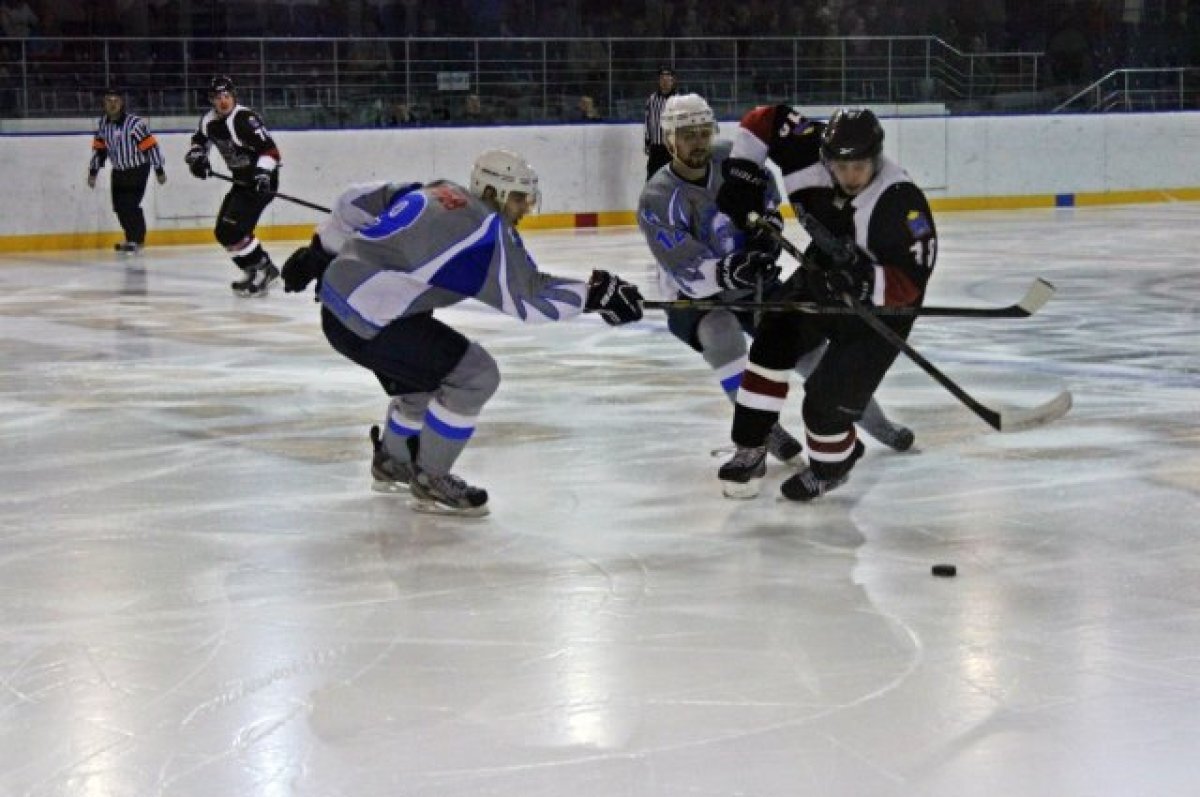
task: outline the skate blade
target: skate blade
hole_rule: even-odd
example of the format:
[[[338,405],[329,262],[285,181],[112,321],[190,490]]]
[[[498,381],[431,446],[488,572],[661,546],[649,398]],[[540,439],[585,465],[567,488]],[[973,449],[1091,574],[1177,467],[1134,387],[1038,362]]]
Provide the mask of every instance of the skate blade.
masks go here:
[[[410,486],[408,483],[383,480],[375,480],[372,484],[372,490],[379,493],[388,494],[410,494]]]
[[[761,490],[761,477],[745,483],[722,481],[722,490],[724,497],[732,499],[742,500],[756,498],[759,494]]]
[[[487,505],[471,508],[454,508],[430,499],[426,499],[413,496],[408,500],[408,507],[412,510],[419,513],[446,516],[452,516],[476,518],[488,515],[490,510]]]
[[[769,455],[780,463],[791,467],[800,468],[806,467],[807,463],[802,452],[796,454],[790,458],[785,459],[773,452]]]

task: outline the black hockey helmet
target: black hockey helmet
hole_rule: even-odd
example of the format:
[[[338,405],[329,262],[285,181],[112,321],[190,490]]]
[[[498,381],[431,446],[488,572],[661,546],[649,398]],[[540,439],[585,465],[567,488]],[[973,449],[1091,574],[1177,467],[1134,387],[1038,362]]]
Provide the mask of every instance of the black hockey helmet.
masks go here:
[[[821,155],[826,160],[857,160],[878,158],[882,151],[884,133],[879,121],[873,112],[868,109],[855,109],[843,108],[836,111],[830,119],[823,133],[821,143]]]
[[[236,96],[236,86],[229,76],[220,75],[213,78],[210,82],[208,92],[208,96],[211,98],[222,92],[227,92]]]

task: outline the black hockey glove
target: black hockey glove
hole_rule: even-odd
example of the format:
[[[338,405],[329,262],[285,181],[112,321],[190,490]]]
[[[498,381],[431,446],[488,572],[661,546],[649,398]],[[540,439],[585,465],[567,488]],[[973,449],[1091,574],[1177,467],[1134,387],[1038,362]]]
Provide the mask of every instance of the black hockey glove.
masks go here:
[[[747,229],[747,217],[750,212],[762,214],[765,209],[766,188],[771,177],[767,171],[752,160],[739,158],[729,158],[723,162],[721,169],[723,180],[716,199],[718,209],[729,217],[741,229]]]
[[[585,312],[598,312],[607,324],[614,326],[641,320],[643,316],[641,303],[643,299],[637,287],[606,271],[594,270],[588,282],[588,292],[585,304]]]
[[[211,171],[211,166],[209,160],[203,150],[198,148],[194,148],[189,151],[185,157],[186,162],[192,175],[200,179],[206,179],[209,175]]]
[[[778,259],[782,252],[782,243],[781,239],[784,227],[784,222],[780,213],[776,210],[770,210],[760,215],[760,228],[750,228],[746,243],[747,249],[763,253],[770,257],[773,261]],[[763,225],[770,229],[762,229]]]
[[[762,252],[750,250],[728,254],[717,262],[716,279],[722,290],[728,290],[752,288],[761,283],[765,285],[777,281],[781,271],[774,258]]]
[[[821,271],[808,274],[806,278],[811,292],[819,303],[842,304],[842,294],[849,294],[861,302],[869,302],[874,291],[875,277],[875,269],[869,258],[864,254],[855,249],[855,257],[848,260],[844,259]]]
[[[271,172],[260,168],[256,168],[253,178],[253,187],[256,193],[263,194],[272,193],[271,178]]]
[[[321,243],[319,236],[314,235],[309,246],[301,247],[294,251],[284,264],[281,272],[285,292],[302,292],[313,280],[317,280],[317,288],[319,292],[321,280],[326,269],[335,256],[326,252]]]

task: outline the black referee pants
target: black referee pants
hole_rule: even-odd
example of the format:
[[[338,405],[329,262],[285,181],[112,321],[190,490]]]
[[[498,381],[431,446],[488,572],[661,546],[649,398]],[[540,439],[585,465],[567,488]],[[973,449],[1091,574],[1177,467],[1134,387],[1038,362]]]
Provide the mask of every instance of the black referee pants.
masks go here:
[[[646,177],[647,181],[663,166],[671,162],[672,158],[670,151],[664,144],[651,144],[647,164],[647,173]]]
[[[111,192],[113,209],[125,234],[126,241],[143,245],[145,240],[146,226],[144,215],[141,207],[151,168],[151,164],[147,163],[140,166],[123,170],[113,170],[111,180]]]

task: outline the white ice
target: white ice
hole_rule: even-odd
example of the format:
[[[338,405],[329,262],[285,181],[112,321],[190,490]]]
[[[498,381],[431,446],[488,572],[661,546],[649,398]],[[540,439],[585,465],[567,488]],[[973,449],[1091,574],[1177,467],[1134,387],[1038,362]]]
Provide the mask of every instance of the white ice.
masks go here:
[[[1200,730],[1200,262],[1198,205],[940,215],[941,255],[928,302],[989,305],[1014,302],[1036,275],[1056,283],[1059,294],[1030,320],[921,319],[910,342],[983,402],[1033,405],[1069,388],[1076,407],[1061,421],[1012,435],[993,432],[910,362],[898,362],[878,395],[887,411],[916,430],[919,450],[899,455],[872,444],[845,487],[810,506],[777,497],[786,468],[773,466],[757,501],[723,500],[715,477],[732,415],[700,358],[666,333],[661,313],[614,331],[595,318],[536,328],[472,305],[443,313],[494,353],[505,377],[457,471],[491,492],[492,516],[476,521],[415,515],[400,498],[370,492],[368,427],[382,419],[387,400],[372,377],[328,348],[307,295],[238,300],[227,287],[236,274],[217,246],[151,249],[135,260],[97,252],[14,255],[0,260],[0,535],[0,795],[108,797],[659,797],[1196,795]],[[527,234],[527,243],[544,270],[579,275],[603,266],[650,285],[649,257],[635,230]],[[795,386],[784,421],[799,431],[799,386]],[[956,563],[957,579],[932,578],[931,564]],[[268,245],[280,262],[294,245]]]

